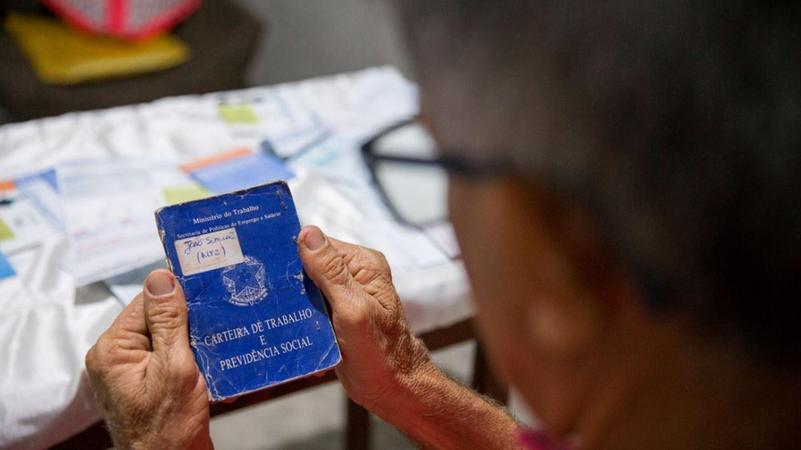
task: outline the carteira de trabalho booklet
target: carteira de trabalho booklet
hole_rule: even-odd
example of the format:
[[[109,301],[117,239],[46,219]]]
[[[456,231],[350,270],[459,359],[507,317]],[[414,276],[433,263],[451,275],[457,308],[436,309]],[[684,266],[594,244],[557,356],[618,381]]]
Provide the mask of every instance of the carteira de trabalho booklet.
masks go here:
[[[339,363],[341,356],[323,298],[319,290],[304,273],[296,242],[300,227],[293,199],[286,183],[277,182],[210,198],[165,207],[156,211],[157,227],[170,267],[183,288],[188,306],[190,343],[206,382],[211,399],[217,401],[272,386],[328,369]]]

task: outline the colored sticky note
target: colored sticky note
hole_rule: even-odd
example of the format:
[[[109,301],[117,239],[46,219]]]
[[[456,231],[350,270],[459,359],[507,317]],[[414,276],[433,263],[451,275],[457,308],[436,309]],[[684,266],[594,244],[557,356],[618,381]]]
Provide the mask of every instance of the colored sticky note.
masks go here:
[[[189,201],[201,199],[211,195],[209,191],[200,186],[172,186],[162,188],[162,193],[168,205],[172,205]]]
[[[242,124],[255,124],[259,122],[259,119],[252,107],[248,104],[219,104],[219,113],[223,121],[229,124],[235,125]]]
[[[14,236],[14,234],[10,227],[0,218],[0,241],[12,239]]]

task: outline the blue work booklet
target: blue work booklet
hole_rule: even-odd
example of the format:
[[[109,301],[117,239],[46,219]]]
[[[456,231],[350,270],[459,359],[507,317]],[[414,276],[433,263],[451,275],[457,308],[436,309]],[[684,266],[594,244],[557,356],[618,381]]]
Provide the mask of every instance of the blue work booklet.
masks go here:
[[[189,313],[190,342],[207,385],[212,400],[221,400],[282,383],[333,367],[342,359],[321,292],[304,273],[296,242],[300,227],[292,197],[285,182],[277,182],[210,198],[165,207],[155,211],[158,230],[171,269],[184,289]]]

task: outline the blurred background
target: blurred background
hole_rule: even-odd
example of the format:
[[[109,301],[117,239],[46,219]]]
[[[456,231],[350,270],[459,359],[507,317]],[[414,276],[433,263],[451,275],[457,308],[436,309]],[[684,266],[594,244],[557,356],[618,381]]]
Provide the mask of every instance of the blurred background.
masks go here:
[[[247,82],[253,85],[272,84],[304,78],[359,69],[371,66],[388,64],[396,66],[407,76],[411,75],[401,42],[396,32],[387,0],[241,0],[241,5],[261,21],[267,32],[261,39],[247,73]]]
[[[138,75],[128,80],[95,81],[74,84],[68,90],[41,83],[11,36],[7,22],[0,37],[0,57],[4,62],[0,72],[0,123],[24,120],[78,110],[86,110],[152,100],[170,95],[210,92],[252,86],[267,85],[388,64],[398,67],[404,74],[409,75],[409,65],[397,35],[387,2],[378,0],[207,0],[183,23],[179,23],[172,33],[188,44],[191,54],[188,62],[162,72]],[[6,18],[13,13],[53,16],[52,11],[36,0],[3,0],[0,4],[0,11]],[[134,92],[120,93],[117,86]]]

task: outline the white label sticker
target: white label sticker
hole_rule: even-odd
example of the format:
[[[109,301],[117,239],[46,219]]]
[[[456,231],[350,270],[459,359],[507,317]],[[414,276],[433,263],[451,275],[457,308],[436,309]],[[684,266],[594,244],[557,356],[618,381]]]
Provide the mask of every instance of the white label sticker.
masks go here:
[[[244,261],[244,257],[242,253],[235,228],[231,228],[175,241],[175,245],[183,275],[191,275],[240,263]]]

